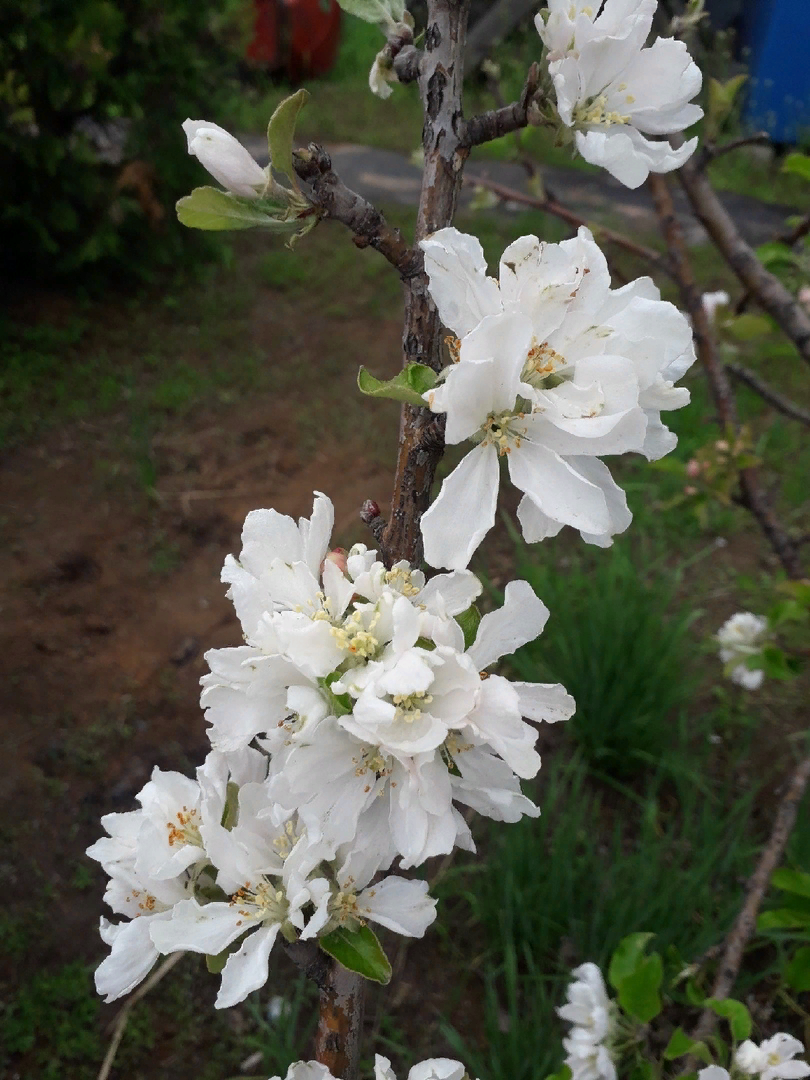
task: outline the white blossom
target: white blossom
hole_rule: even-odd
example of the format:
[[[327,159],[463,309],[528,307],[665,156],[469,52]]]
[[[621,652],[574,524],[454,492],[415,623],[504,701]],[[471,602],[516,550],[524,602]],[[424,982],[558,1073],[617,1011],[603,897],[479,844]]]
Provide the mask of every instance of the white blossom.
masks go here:
[[[258,198],[268,186],[268,177],[265,171],[235,137],[225,130],[212,122],[186,119],[182,126],[187,136],[189,153],[195,156],[212,176],[225,188],[234,194],[248,198]]]
[[[565,523],[579,529],[585,541],[608,547],[614,534],[625,531],[632,519],[623,494],[598,456],[636,451],[654,460],[669,452],[678,440],[661,422],[660,410],[680,408],[689,402],[689,391],[673,385],[695,360],[691,331],[685,317],[665,301],[648,277],[612,291],[606,260],[586,228],[562,244],[546,244],[531,236],[521,237],[502,253],[499,282],[487,276],[483,250],[476,239],[446,227],[422,242],[431,295],[446,326],[458,337],[451,347],[457,360],[425,398],[433,411],[447,414],[445,440],[452,445],[468,440],[477,444],[444,482],[440,494],[421,520],[426,559],[431,565],[462,569],[494,522],[500,476],[499,459],[505,456],[511,480],[524,494],[517,512],[524,536],[530,543],[558,533]]]
[[[724,1068],[717,1065],[711,1065],[698,1071],[698,1080],[730,1080],[730,1073]]]
[[[779,1032],[764,1041],[758,1046],[750,1040],[745,1040],[735,1051],[734,1064],[744,1073],[761,1076],[761,1080],[795,1080],[810,1075],[810,1064],[804,1061],[794,1060],[797,1054],[803,1054],[805,1050],[800,1040],[786,1033]]]
[[[575,981],[569,984],[567,991],[568,1003],[557,1009],[558,1016],[589,1033],[593,1043],[602,1042],[610,1031],[613,1008],[605,987],[601,972],[597,965],[589,962],[581,965],[572,972]]]
[[[577,0],[549,0],[548,9],[536,17],[536,27],[548,51],[548,67],[555,89],[558,113],[564,125],[573,130],[577,150],[587,161],[602,166],[629,188],[637,188],[651,172],[664,173],[680,167],[693,153],[698,141],[695,137],[675,150],[668,141],[647,139],[679,132],[701,119],[702,108],[688,103],[701,89],[702,75],[681,40],[658,38],[651,47],[645,48],[658,0],[607,0],[603,5]]]
[[[768,628],[768,619],[749,612],[739,612],[730,617],[722,626],[715,636],[715,640],[720,646],[719,655],[731,680],[749,690],[757,689],[763,681],[764,673],[761,669],[750,669],[745,662],[749,657],[760,653],[767,636]]]
[[[369,73],[369,87],[374,94],[384,100],[391,96],[393,84],[397,84],[399,80],[393,68],[391,57],[387,50],[383,49],[376,56]]]
[[[702,305],[710,322],[715,323],[717,308],[730,304],[730,295],[724,290],[710,292],[704,292],[701,297]]]

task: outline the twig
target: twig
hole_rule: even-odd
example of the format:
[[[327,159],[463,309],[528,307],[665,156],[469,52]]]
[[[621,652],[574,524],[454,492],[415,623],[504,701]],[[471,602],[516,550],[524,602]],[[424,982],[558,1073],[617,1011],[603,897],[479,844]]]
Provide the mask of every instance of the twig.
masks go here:
[[[184,956],[185,952],[176,952],[167,957],[152,974],[130,997],[121,1009],[114,1022],[114,1029],[112,1038],[96,1080],[107,1080],[114,1063],[115,1058],[126,1028],[131,1010]]]
[[[763,266],[753,250],[741,236],[733,220],[717,196],[704,172],[694,162],[688,161],[678,171],[679,178],[696,214],[721,254],[747,290],[755,297],[760,306],[772,316],[791,340],[804,360],[810,364],[810,318],[786,287]]]
[[[362,247],[370,246],[381,253],[399,272],[402,278],[406,280],[418,274],[422,266],[421,252],[409,246],[399,230],[390,226],[384,217],[372,204],[344,185],[332,168],[331,160],[327,152],[316,144],[310,144],[308,151],[299,151],[294,156],[294,165],[299,178],[310,184],[313,201],[328,216],[347,226],[354,234],[356,243]]]
[[[737,422],[735,401],[727,374],[718,356],[716,338],[692,270],[682,229],[676,216],[669,186],[664,176],[651,174],[648,183],[657,211],[683,301],[692,321],[698,356],[706,373],[721,425],[736,432]],[[761,489],[756,469],[749,467],[739,471],[740,503],[752,513],[788,575],[795,580],[804,576],[796,545],[775,516]]]
[[[767,132],[761,131],[748,136],[739,137],[721,145],[717,145],[713,143],[704,143],[699,156],[698,165],[701,169],[714,160],[747,145],[754,145],[771,142],[771,137]]]
[[[466,123],[462,139],[463,145],[468,149],[518,130],[527,126],[529,108],[540,87],[540,69],[538,63],[533,63],[529,70],[519,99],[509,105],[474,116]]]
[[[804,409],[776,390],[758,375],[743,365],[733,362],[727,362],[725,366],[726,370],[732,377],[748,386],[783,414],[805,425],[810,427],[810,411]]]
[[[736,980],[742,961],[744,950],[755,930],[758,912],[774,871],[780,862],[796,819],[798,809],[810,776],[810,756],[798,764],[781,799],[770,836],[747,886],[745,902],[724,942],[722,955],[711,994],[713,998],[722,1000],[728,997]],[[704,1009],[691,1037],[697,1041],[704,1040],[715,1028],[718,1018],[711,1009]]]
[[[810,212],[801,218],[792,229],[779,235],[776,239],[790,247],[791,247],[810,232]]]
[[[599,238],[622,248],[629,253],[645,260],[655,268],[675,279],[675,272],[669,260],[661,254],[619,233],[600,225],[591,225],[583,218],[551,198],[542,198],[528,194],[483,177],[469,175],[468,180],[477,185],[491,191],[504,201],[517,202],[556,216],[576,228],[586,225],[598,234]]]

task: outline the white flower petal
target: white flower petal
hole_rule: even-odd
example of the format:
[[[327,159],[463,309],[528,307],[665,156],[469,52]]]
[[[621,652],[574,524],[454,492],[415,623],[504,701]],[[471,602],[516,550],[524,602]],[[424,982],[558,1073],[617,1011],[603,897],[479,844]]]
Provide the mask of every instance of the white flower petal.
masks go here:
[[[438,497],[420,520],[426,561],[431,566],[459,570],[465,569],[481,541],[494,524],[499,480],[499,465],[497,452],[494,447],[481,444],[472,450],[444,481]]]
[[[238,950],[230,955],[222,971],[221,986],[215,1004],[218,1009],[227,1008],[239,1003],[253,991],[259,989],[266,983],[268,976],[268,959],[280,927],[278,922],[263,926],[248,935]]]

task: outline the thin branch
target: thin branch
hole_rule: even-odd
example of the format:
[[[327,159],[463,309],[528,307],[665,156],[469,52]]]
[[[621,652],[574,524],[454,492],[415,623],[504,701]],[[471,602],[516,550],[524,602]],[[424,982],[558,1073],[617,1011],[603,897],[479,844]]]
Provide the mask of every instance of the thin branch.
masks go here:
[[[744,950],[755,930],[757,915],[773,874],[781,860],[796,819],[798,809],[810,777],[810,756],[798,764],[780,801],[771,834],[747,886],[745,902],[724,942],[722,955],[710,997],[721,1000],[727,998],[734,986],[742,961]],[[712,1033],[719,1017],[711,1010],[705,1008],[691,1037],[695,1040],[703,1040]]]
[[[707,177],[694,162],[687,161],[677,173],[697,216],[720,252],[747,290],[754,296],[761,307],[771,315],[794,344],[804,360],[810,364],[810,318],[786,287],[763,266],[753,250],[741,236],[734,222],[715,193]]]
[[[772,405],[783,414],[805,425],[810,427],[810,411],[804,409],[776,390],[754,372],[742,365],[734,362],[727,362],[725,366],[727,372],[735,379],[747,385],[766,401]]]
[[[465,125],[461,144],[468,149],[516,131],[527,126],[529,122],[528,115],[530,106],[540,87],[540,69],[538,64],[534,62],[529,69],[520,98],[511,104],[472,117]]]
[[[801,218],[792,229],[779,235],[776,239],[792,248],[796,243],[810,232],[810,212]]]
[[[698,356],[705,371],[721,425],[736,431],[737,423],[735,400],[727,374],[719,358],[714,330],[702,302],[702,294],[697,285],[688,256],[684,234],[676,215],[669,186],[664,176],[651,174],[648,182],[684,304],[692,321]],[[804,576],[796,545],[775,516],[760,486],[756,468],[745,468],[739,472],[740,503],[752,513],[788,575],[795,580]]]
[[[704,143],[698,158],[698,167],[702,169],[711,162],[726,154],[748,145],[771,144],[771,137],[767,132],[761,131],[748,136],[739,137],[721,145],[717,145],[713,143]]]
[[[593,225],[552,198],[542,198],[522,192],[486,178],[469,175],[469,181],[492,192],[505,201],[516,202],[552,214],[576,228],[585,225],[592,229],[599,239],[623,248],[627,252],[645,260],[655,269],[675,279],[675,271],[669,260],[663,255],[617,232],[599,225]]]
[[[326,1065],[333,1076],[346,1080],[356,1080],[359,1068],[360,1046],[363,1024],[365,980],[362,976],[350,971],[334,960],[328,967],[325,986],[321,987],[319,1014],[314,1047],[315,1057],[319,1063]]]
[[[390,226],[382,214],[371,204],[355,192],[346,187],[332,168],[331,160],[327,152],[316,144],[310,144],[308,151],[299,151],[294,156],[294,165],[299,178],[311,185],[311,196],[316,205],[328,216],[347,226],[354,234],[356,244],[360,247],[370,246],[381,253],[399,272],[403,279],[411,278],[420,272],[422,265],[421,252],[409,246],[399,230]]]
[[[108,1080],[115,1058],[126,1028],[131,1010],[184,956],[185,952],[176,952],[167,957],[152,974],[129,998],[119,1012],[114,1022],[113,1036],[96,1080]]]

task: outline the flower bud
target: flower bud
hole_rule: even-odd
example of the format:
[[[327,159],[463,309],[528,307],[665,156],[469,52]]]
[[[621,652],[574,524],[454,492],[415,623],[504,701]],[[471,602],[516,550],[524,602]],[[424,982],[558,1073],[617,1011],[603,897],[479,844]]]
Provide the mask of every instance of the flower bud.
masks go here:
[[[337,548],[328,552],[325,557],[322,568],[329,562],[334,563],[342,573],[346,574],[347,566],[347,551],[343,548]]]
[[[207,121],[186,119],[182,126],[187,136],[189,153],[197,157],[210,174],[231,193],[248,198],[258,198],[267,186],[268,181],[267,174],[236,138],[219,126]]]
[[[691,478],[695,478],[699,476],[701,472],[701,464],[697,459],[693,458],[686,464],[686,473]]]

